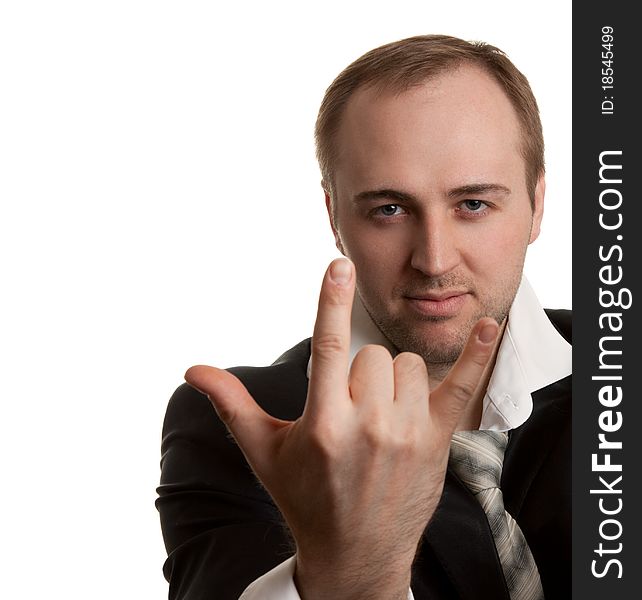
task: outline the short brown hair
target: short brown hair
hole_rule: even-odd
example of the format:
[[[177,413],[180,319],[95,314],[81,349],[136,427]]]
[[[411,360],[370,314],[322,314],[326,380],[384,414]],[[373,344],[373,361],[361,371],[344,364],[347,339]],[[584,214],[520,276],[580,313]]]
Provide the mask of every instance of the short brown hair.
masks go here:
[[[493,76],[505,92],[516,112],[522,131],[522,154],[526,167],[526,186],[533,205],[537,180],[544,171],[544,142],[538,106],[527,79],[513,64],[500,49],[482,42],[469,42],[455,37],[440,35],[422,35],[408,38],[381,46],[366,53],[343,70],[327,89],[320,108],[315,128],[317,156],[322,175],[324,189],[330,192],[334,202],[334,165],[337,154],[335,141],[345,107],[349,99],[358,88],[377,85],[383,91],[402,92],[446,71],[455,69],[463,64],[477,65]]]

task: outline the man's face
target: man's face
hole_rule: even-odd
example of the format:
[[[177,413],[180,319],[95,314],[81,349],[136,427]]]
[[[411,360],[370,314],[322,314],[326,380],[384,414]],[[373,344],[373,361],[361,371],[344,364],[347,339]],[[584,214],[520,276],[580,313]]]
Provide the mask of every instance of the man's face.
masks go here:
[[[399,350],[419,353],[429,364],[450,363],[457,359],[476,320],[488,314],[500,323],[505,319],[520,283],[526,248],[539,234],[544,191],[543,178],[537,185],[534,212],[526,189],[525,166],[521,153],[520,128],[515,111],[499,85],[479,68],[467,65],[400,94],[359,89],[348,102],[337,138],[339,153],[335,170],[336,208],[334,228],[338,246],[356,265],[358,290],[364,305],[381,330]]]

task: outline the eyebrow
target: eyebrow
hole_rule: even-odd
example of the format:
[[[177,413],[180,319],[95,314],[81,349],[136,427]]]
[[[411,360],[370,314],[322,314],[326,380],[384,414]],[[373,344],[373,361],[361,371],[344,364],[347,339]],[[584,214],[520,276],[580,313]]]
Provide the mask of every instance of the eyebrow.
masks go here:
[[[501,184],[491,183],[474,183],[456,187],[447,192],[447,196],[451,198],[491,193],[497,193],[508,196],[511,192],[510,188]],[[370,201],[384,199],[390,199],[402,202],[410,202],[417,201],[417,198],[412,194],[389,188],[384,188],[373,190],[367,190],[359,193],[354,196],[354,201]]]
[[[414,195],[397,190],[386,188],[382,189],[362,191],[354,196],[354,201],[369,201],[383,199],[391,199],[403,202],[415,201],[416,199]]]
[[[454,198],[463,196],[490,193],[499,193],[503,195],[508,195],[511,193],[511,189],[501,184],[491,183],[476,183],[474,184],[465,185],[449,190],[448,195],[449,197]]]

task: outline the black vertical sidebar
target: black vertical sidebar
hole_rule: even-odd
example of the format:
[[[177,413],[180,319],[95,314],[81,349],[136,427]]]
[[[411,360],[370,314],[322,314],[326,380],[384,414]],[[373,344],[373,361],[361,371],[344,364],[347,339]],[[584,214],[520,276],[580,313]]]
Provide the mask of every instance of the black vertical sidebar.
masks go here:
[[[638,218],[641,193],[635,182],[642,171],[639,136],[641,103],[635,93],[635,83],[640,77],[640,44],[632,5],[621,1],[601,2],[591,1],[573,2],[573,302],[573,598],[585,600],[639,598],[642,579],[642,528],[642,493],[638,481],[642,472],[642,338],[638,312],[642,271],[642,223]]]

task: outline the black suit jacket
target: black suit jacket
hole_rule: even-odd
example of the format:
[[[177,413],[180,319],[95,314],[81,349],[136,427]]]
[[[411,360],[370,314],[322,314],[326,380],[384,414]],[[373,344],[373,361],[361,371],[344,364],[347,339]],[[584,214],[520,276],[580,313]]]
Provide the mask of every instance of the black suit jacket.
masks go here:
[[[161,483],[157,501],[168,557],[164,567],[171,600],[236,600],[247,585],[294,553],[294,548],[278,509],[257,480],[207,398],[185,384],[178,388],[169,402],[163,430]],[[527,539],[539,569],[547,600],[571,598],[571,380],[570,376],[534,393],[532,415],[523,425],[511,432],[504,462],[502,485],[505,507],[518,522]],[[413,566],[412,589],[416,599],[510,600],[489,526],[481,506],[453,472],[448,471],[439,505],[425,532]],[[309,338],[287,352],[268,368],[240,367],[230,369],[246,386],[258,403],[269,413],[281,419],[295,420],[302,413],[307,391],[306,369],[310,353]],[[570,342],[570,313],[566,311],[546,311],[554,325]]]

